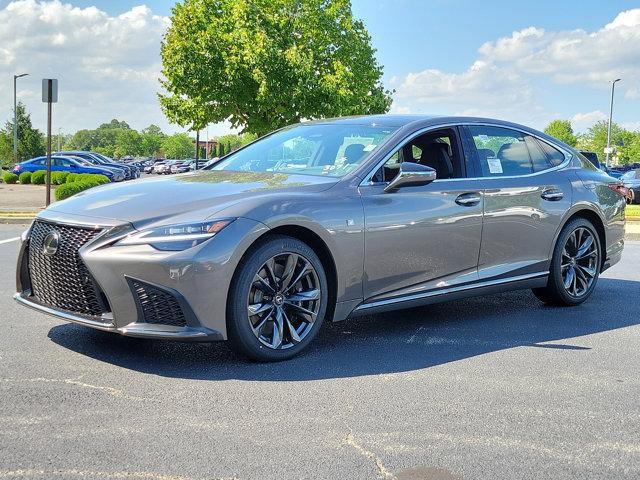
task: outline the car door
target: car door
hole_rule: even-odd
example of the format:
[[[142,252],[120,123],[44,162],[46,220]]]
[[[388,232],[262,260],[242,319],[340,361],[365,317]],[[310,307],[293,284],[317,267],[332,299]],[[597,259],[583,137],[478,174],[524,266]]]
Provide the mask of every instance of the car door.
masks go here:
[[[365,218],[365,246],[363,294],[365,299],[375,300],[406,295],[420,295],[431,290],[453,286],[476,280],[478,255],[481,241],[483,203],[480,180],[466,178],[466,168],[457,129],[446,129],[439,132],[428,131],[411,139],[397,149],[360,188]],[[408,161],[429,165],[417,144],[428,150],[435,141],[437,149],[447,149],[441,144],[448,141],[454,168],[452,173],[423,186],[409,186],[393,192],[385,192],[385,187],[397,171],[400,163]]]
[[[572,201],[572,190],[570,173],[560,168],[568,159],[570,154],[529,133],[501,126],[485,125],[470,125],[463,128],[476,162],[476,168],[482,177],[484,204],[484,216],[482,242],[479,258],[478,271],[480,280],[535,276],[546,272],[553,245],[565,213],[570,209]]]

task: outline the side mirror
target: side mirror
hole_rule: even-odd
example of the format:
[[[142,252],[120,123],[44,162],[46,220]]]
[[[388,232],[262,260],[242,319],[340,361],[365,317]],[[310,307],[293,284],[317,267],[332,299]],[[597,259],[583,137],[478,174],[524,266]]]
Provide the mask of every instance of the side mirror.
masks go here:
[[[388,193],[396,191],[401,188],[409,186],[421,186],[426,185],[436,180],[436,172],[433,168],[412,162],[404,162],[400,164],[399,172],[395,178],[385,187],[384,191]]]

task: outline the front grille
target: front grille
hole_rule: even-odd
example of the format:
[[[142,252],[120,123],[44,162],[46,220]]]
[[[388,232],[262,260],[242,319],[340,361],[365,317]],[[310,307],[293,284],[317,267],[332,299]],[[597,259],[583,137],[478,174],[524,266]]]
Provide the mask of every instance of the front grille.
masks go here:
[[[186,319],[183,311],[177,299],[170,293],[154,286],[134,279],[128,279],[137,303],[141,320],[147,323],[180,326],[186,326]]]
[[[106,298],[94,281],[78,252],[80,248],[99,234],[101,230],[58,224],[38,220],[33,223],[30,233],[28,252],[28,268],[32,294],[38,302],[71,312],[94,317],[100,317],[103,313],[107,313],[109,309]],[[47,235],[56,231],[59,236],[58,250],[53,253],[45,254],[44,249],[44,241]]]

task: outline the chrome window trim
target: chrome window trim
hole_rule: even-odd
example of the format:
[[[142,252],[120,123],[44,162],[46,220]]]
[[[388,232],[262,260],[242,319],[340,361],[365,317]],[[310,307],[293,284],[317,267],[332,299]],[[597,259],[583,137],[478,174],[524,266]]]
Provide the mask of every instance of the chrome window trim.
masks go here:
[[[565,159],[561,164],[541,171],[523,175],[517,175],[490,177],[470,177],[447,179],[437,179],[432,183],[439,182],[448,182],[476,180],[494,180],[503,179],[526,178],[548,173],[559,170],[566,167],[572,160],[573,154],[564,148],[535,134],[519,128],[495,123],[484,122],[482,123],[450,123],[430,126],[421,129],[408,135],[398,143],[397,149],[396,147],[380,161],[376,165],[364,178],[360,183],[358,187],[381,185],[386,185],[390,182],[375,182],[371,180],[373,176],[398,150],[402,146],[413,139],[428,132],[444,128],[478,126],[487,126],[513,130],[528,135],[548,144],[555,148],[562,153]]]

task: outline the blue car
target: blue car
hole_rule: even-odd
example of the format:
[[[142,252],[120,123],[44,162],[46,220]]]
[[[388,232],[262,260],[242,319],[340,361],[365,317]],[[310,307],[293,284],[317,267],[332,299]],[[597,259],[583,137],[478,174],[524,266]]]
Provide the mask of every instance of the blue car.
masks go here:
[[[137,178],[136,169],[132,167],[115,162],[107,157],[96,152],[78,151],[65,151],[63,152],[55,152],[56,155],[64,155],[82,158],[92,164],[99,167],[107,167],[110,169],[118,169],[122,171],[126,180]]]
[[[69,156],[64,156],[56,155],[51,157],[51,171],[63,171],[71,173],[80,173],[101,174],[107,176],[111,182],[118,182],[124,180],[124,172],[96,166],[80,158]],[[40,170],[46,170],[47,162],[47,157],[38,157],[19,163],[14,166],[13,173],[18,174],[25,172],[34,172]]]

